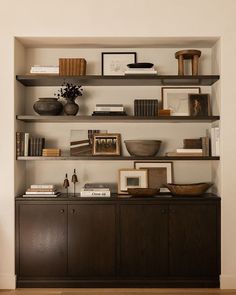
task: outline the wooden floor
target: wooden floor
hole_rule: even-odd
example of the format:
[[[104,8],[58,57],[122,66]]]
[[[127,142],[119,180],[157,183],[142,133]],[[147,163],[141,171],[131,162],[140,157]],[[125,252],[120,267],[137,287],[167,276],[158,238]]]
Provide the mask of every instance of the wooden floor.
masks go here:
[[[30,289],[18,289],[10,291],[8,290],[0,290],[0,295],[105,295],[109,294],[114,295],[156,295],[199,295],[236,295],[236,290],[231,290],[209,289],[154,289],[156,288],[150,289],[92,289],[35,289]]]

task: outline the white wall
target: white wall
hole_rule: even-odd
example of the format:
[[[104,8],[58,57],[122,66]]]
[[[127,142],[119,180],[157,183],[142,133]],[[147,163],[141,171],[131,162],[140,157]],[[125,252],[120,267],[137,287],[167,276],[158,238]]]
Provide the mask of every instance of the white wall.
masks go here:
[[[232,129],[236,122],[235,107],[236,90],[234,86],[235,82],[236,48],[236,36],[235,32],[236,24],[235,14],[236,2],[232,0],[199,0],[197,4],[195,0],[122,0],[118,1],[100,0],[42,0],[37,2],[28,0],[1,0],[0,21],[1,38],[0,47],[0,63],[1,67],[0,74],[1,103],[0,112],[0,178],[1,182],[0,191],[0,255],[1,259],[0,268],[0,288],[14,288],[15,284],[14,277],[14,187],[13,183],[14,175],[14,92],[13,86],[15,81],[13,60],[14,52],[13,36],[88,36],[92,37],[107,36],[140,36],[159,37],[168,36],[175,37],[188,36],[192,37],[205,36],[221,36],[221,125],[222,129],[221,136],[221,151],[222,211],[222,265],[221,288],[236,288],[236,229],[234,225],[236,221],[236,201],[233,184],[235,180],[234,166],[236,162],[236,142]]]

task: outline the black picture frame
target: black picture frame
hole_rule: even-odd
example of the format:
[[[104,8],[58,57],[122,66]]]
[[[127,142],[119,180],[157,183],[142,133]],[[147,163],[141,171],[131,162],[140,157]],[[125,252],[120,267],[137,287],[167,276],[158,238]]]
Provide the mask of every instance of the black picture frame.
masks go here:
[[[115,64],[114,67],[114,73],[112,70],[108,71],[107,66],[113,55],[114,58],[118,58],[119,56],[123,57],[126,55],[127,55],[127,59],[125,60],[124,58],[120,60],[122,66],[126,65],[125,66],[129,63],[136,63],[137,61],[137,53],[135,52],[102,52],[101,55],[101,72],[102,76],[115,76],[124,75],[124,71],[120,68],[115,69]],[[123,64],[122,65],[122,60],[125,63]],[[107,56],[107,60],[106,58]]]
[[[190,116],[197,117],[201,117],[210,116],[211,113],[210,106],[209,94],[189,94],[189,108]]]

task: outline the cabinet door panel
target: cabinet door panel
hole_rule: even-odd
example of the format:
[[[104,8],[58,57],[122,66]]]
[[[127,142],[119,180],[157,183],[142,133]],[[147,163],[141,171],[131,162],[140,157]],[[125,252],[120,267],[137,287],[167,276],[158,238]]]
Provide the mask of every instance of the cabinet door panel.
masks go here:
[[[115,210],[115,205],[96,205],[92,204],[90,205],[69,205],[68,245],[68,263],[69,275],[74,276],[84,276],[82,277],[91,276],[113,276],[116,272],[116,233]]]
[[[174,205],[170,206],[170,223],[169,227],[170,233],[170,274],[178,276],[204,276],[217,275],[217,209],[215,205],[199,204],[194,204],[192,205]]]
[[[163,205],[122,205],[120,209],[120,267],[121,275],[126,276],[131,276],[135,277],[140,276],[150,276],[167,275],[168,271],[168,215],[167,206]]]
[[[37,205],[32,204],[28,205],[19,205],[19,257],[20,255],[19,264],[19,276],[26,277],[36,276],[40,277],[57,276],[65,276],[67,268],[67,205]]]

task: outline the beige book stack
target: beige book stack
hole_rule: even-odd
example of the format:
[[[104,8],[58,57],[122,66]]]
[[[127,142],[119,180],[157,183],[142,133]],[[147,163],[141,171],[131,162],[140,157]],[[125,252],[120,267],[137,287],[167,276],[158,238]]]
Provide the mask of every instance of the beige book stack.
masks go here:
[[[42,156],[47,157],[57,157],[61,156],[61,150],[56,148],[46,148],[48,149],[43,149],[43,153]]]

